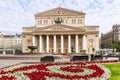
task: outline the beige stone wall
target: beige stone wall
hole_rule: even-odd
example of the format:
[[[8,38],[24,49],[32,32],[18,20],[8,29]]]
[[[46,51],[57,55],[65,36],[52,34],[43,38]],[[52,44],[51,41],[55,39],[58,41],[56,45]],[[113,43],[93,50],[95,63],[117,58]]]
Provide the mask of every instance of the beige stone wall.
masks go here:
[[[27,47],[30,46],[32,45],[32,35],[28,34],[30,35],[26,34],[27,35],[24,34],[22,38],[22,51],[25,53],[29,53],[30,51],[31,50]]]
[[[50,36],[49,39],[49,43],[50,49],[50,53],[53,53],[53,36]]]
[[[78,46],[78,51],[79,53],[81,49],[82,51],[82,35],[79,35],[79,41],[78,39],[79,48]]]
[[[68,36],[66,34],[64,37],[64,52],[67,53],[68,51]]]
[[[43,53],[47,52],[46,51],[46,36],[43,36],[43,40],[42,38],[43,42]]]
[[[93,54],[93,48],[94,48],[96,52],[99,48],[99,39],[98,34],[88,34],[87,36],[86,34],[87,40],[87,52],[91,54],[92,52]]]
[[[55,21],[58,17],[61,18],[62,20],[62,24],[71,26],[76,27],[85,26],[85,18],[80,16],[81,17],[69,17],[71,16],[67,17],[68,16],[64,17],[59,17],[60,16],[56,17],[56,15],[54,18],[54,16],[50,18],[50,16],[48,17],[42,18],[38,18],[35,20],[36,24],[35,22],[37,28],[38,27],[43,27],[55,24],[54,19]],[[75,21],[75,22],[74,23],[74,21]]]

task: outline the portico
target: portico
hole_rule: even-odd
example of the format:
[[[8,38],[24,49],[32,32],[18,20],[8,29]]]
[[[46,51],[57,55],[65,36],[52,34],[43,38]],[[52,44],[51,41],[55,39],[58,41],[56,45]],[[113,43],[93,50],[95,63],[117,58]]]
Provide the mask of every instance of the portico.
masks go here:
[[[34,46],[38,46],[39,48],[38,49],[39,53],[55,53],[53,54],[60,53],[79,53],[80,49],[85,49],[86,46],[83,44],[86,44],[85,40],[86,42],[86,39],[84,35],[77,34],[73,34],[75,35],[33,35],[32,44]],[[80,38],[82,40],[80,43]],[[59,42],[60,39],[60,44]],[[40,44],[35,44],[38,43]],[[43,38],[44,36],[44,40]],[[53,43],[50,43],[51,42]]]

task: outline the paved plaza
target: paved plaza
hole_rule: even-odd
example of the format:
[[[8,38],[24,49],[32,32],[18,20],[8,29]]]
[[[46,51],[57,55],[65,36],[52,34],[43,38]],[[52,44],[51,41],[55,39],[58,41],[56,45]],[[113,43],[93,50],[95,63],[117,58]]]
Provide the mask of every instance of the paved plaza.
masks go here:
[[[12,65],[17,64],[23,62],[40,62],[40,58],[44,56],[45,56],[50,54],[34,54],[36,55],[32,54],[34,55],[0,55],[0,68],[1,68]],[[55,62],[61,62],[70,61],[70,57],[63,55],[51,55],[55,57]]]
[[[40,58],[45,56],[49,56],[47,55],[52,56],[50,55],[54,56],[55,60],[54,62],[67,62],[71,60],[69,59],[73,57],[71,56],[78,55],[80,54],[73,54],[75,55],[71,54],[72,55],[68,54],[70,55],[66,54],[68,55],[56,54],[58,55],[54,54],[56,55],[50,54],[23,54],[19,55],[0,55],[0,68],[6,67],[12,65],[17,64],[23,62],[40,62]],[[103,58],[103,60],[119,60],[119,58],[115,57],[111,57],[107,58]]]

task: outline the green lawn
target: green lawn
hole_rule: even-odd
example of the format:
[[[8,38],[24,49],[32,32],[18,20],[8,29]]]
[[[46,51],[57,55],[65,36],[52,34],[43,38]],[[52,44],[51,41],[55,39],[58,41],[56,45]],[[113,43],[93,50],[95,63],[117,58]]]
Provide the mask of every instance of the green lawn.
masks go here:
[[[108,68],[110,69],[108,70],[110,70],[112,75],[111,76],[109,80],[120,80],[120,63],[116,63],[112,64],[102,64],[105,66]]]

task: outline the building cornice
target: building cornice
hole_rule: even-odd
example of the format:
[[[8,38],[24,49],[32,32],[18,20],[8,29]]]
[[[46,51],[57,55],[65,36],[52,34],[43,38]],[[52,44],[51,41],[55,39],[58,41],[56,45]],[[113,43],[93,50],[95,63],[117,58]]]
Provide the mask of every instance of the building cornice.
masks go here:
[[[70,31],[63,32],[59,31],[53,31],[55,32],[49,31],[50,32],[46,31],[47,32],[43,31],[45,32],[34,32],[31,34],[36,35],[65,35],[72,34],[70,35],[75,34],[85,34],[85,32],[73,31],[72,32]]]

